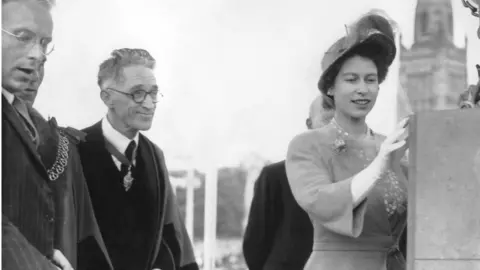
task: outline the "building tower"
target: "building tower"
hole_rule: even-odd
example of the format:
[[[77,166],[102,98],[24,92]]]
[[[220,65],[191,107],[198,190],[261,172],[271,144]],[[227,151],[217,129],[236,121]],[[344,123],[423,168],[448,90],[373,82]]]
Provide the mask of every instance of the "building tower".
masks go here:
[[[463,48],[458,48],[454,43],[453,13],[451,0],[418,0],[416,10],[414,32],[414,41],[410,49],[405,48],[400,40],[400,82],[405,91],[413,112],[432,110],[456,109],[459,95],[467,87],[467,45]],[[467,38],[464,43],[467,44]]]

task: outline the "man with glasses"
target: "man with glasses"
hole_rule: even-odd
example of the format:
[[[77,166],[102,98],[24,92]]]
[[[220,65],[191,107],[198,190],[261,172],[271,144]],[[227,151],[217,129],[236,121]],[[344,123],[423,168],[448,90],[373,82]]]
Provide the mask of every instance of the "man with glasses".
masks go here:
[[[53,21],[50,13],[51,1],[39,0],[11,0],[2,2],[2,144],[3,150],[2,171],[2,269],[71,269],[77,267],[77,241],[86,240],[92,242],[91,246],[106,254],[105,248],[94,216],[76,145],[81,136],[78,130],[59,128],[54,120],[47,121],[32,107],[44,74],[44,65],[49,54],[53,51],[52,38]],[[108,265],[108,256],[102,256]]]
[[[125,48],[112,51],[110,58],[106,60],[100,65],[97,82],[101,91],[100,96],[108,110],[106,116],[99,122],[85,129],[86,141],[80,144],[80,154],[95,213],[113,265],[116,270],[145,269],[170,269],[181,270],[198,269],[190,240],[179,212],[170,182],[162,151],[146,137],[139,132],[150,129],[158,100],[163,96],[159,92],[154,73],[155,60],[146,50]],[[88,245],[80,248],[80,256],[90,258],[84,262],[87,267],[78,269],[102,269],[102,265],[98,263],[95,253],[90,252]]]
[[[467,90],[460,95],[459,103],[459,107],[463,109],[474,108],[480,108],[480,65],[476,65],[477,70],[479,78],[477,85],[470,85]],[[470,10],[471,14],[475,17],[480,21],[480,17],[479,13],[480,9],[480,0],[462,0],[463,5]],[[477,32],[478,37],[480,38],[480,23]]]

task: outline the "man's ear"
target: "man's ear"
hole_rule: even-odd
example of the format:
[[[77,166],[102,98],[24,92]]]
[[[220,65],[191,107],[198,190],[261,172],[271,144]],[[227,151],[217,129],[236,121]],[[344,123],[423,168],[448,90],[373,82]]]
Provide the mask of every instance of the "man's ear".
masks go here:
[[[106,91],[102,90],[100,93],[100,96],[105,105],[109,108],[112,108],[113,106],[113,100],[111,94]]]

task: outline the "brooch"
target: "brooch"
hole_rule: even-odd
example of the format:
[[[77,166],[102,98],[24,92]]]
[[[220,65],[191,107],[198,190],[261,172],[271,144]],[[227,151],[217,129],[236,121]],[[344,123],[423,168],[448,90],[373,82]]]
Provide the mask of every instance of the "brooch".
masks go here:
[[[334,151],[337,153],[341,153],[346,151],[346,146],[347,146],[345,141],[341,138],[336,138],[338,139],[335,139],[333,147],[334,147]]]

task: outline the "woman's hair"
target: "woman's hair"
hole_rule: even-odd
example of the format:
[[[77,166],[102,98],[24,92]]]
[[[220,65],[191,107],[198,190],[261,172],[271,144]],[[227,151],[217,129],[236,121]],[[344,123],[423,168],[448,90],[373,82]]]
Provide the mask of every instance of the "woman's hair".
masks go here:
[[[385,54],[382,53],[383,47],[375,43],[371,44],[365,43],[356,47],[351,50],[332,66],[329,72],[326,77],[325,84],[325,89],[330,89],[334,86],[335,82],[337,76],[344,64],[347,60],[353,57],[358,56],[369,59],[373,61],[377,69],[378,76],[378,80],[380,84],[384,81],[388,73],[389,66],[386,62],[384,57],[378,57]],[[322,91],[323,97],[323,107],[326,109],[335,109],[334,103],[333,96],[329,95]]]
[[[100,65],[98,75],[97,82],[101,89],[105,81],[112,79],[116,81],[121,81],[123,78],[123,69],[129,66],[136,65],[141,65],[146,67],[150,69],[154,69],[156,64],[155,60],[150,54],[147,50],[141,49],[136,49],[125,48],[114,50],[111,54],[111,56]]]

